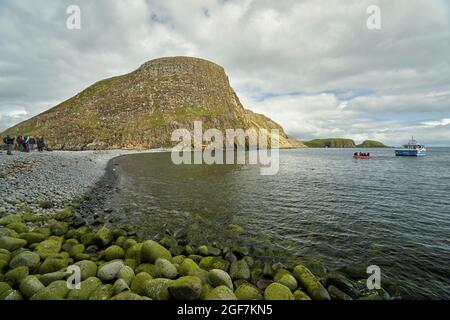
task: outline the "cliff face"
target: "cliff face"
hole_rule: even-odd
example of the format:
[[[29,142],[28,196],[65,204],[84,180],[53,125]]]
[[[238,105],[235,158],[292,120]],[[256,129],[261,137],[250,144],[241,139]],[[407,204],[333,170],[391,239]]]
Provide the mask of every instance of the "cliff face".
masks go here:
[[[184,57],[154,59],[144,64],[137,70],[128,74],[100,81],[68,100],[45,112],[6,130],[4,134],[21,135],[44,135],[50,148],[69,150],[104,149],[138,149],[164,147],[169,147],[173,145],[170,138],[173,130],[179,128],[193,129],[193,121],[198,120],[203,121],[203,129],[216,128],[222,130],[234,128],[246,129],[251,128],[275,127],[280,129],[280,147],[297,147],[303,144],[288,137],[280,126],[264,116],[255,114],[244,109],[230,84],[223,68],[211,62],[201,59]]]

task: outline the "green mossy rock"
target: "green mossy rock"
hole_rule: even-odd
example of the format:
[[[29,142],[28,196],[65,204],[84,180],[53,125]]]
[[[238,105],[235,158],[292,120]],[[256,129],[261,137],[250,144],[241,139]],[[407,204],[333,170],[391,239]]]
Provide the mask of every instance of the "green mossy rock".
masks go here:
[[[199,254],[204,256],[208,256],[208,247],[205,245],[203,245],[199,247],[198,250]]]
[[[59,271],[66,268],[71,262],[71,260],[63,256],[64,255],[56,254],[58,255],[53,255],[46,258],[39,268],[39,272],[42,274],[50,273],[54,272]]]
[[[255,286],[249,283],[243,283],[235,290],[235,294],[238,300],[263,300],[263,296],[262,291]]]
[[[311,300],[311,299],[306,293],[299,289],[297,290],[293,293],[295,301],[296,300]]]
[[[329,293],[332,300],[353,300],[352,297],[343,292],[336,287],[332,285],[330,285],[327,290]]]
[[[96,243],[96,234],[92,232],[87,232],[87,233],[80,235],[80,242],[87,247],[88,246],[92,245]]]
[[[244,259],[231,263],[230,271],[230,275],[233,280],[250,280],[251,274],[250,269],[246,261]]]
[[[115,280],[118,276],[121,269],[124,265],[124,262],[121,260],[114,260],[104,264],[98,268],[98,271],[97,276],[104,282],[111,282]]]
[[[128,239],[124,236],[119,236],[116,240],[114,244],[122,248],[123,248],[123,246],[125,242]]]
[[[135,276],[135,274],[132,268],[128,266],[123,266],[120,270],[118,275],[118,279],[120,279],[124,280],[127,284],[129,286],[130,286]]]
[[[135,244],[126,249],[125,259],[132,259],[136,261],[139,265],[141,262],[141,252],[142,244]]]
[[[22,248],[27,245],[27,241],[22,239],[6,236],[1,238],[0,239],[0,248],[3,249],[7,250],[11,252],[20,248]]]
[[[33,270],[37,267],[40,262],[40,256],[36,253],[29,251],[23,251],[15,256],[15,257],[11,259],[9,266],[13,269],[20,266],[26,266]]]
[[[74,258],[78,255],[84,252],[85,250],[85,245],[81,244],[75,244],[67,251],[70,256]]]
[[[48,239],[39,243],[34,251],[42,258],[40,259],[45,259],[52,255],[58,254],[60,252],[62,244],[62,239],[57,237],[52,237]]]
[[[9,263],[8,262],[4,260],[0,260],[0,274],[4,274],[2,273],[5,272],[8,268]]]
[[[36,276],[32,275],[30,275],[26,277],[21,281],[19,289],[22,294],[26,297],[29,298],[45,287],[39,280]]]
[[[206,294],[205,300],[237,300],[237,298],[232,290],[226,286],[220,286],[215,288]]]
[[[80,276],[82,281],[92,277],[95,277],[97,273],[97,264],[92,261],[88,260],[83,260],[75,263],[74,265],[79,267],[80,269],[81,274]]]
[[[332,285],[348,295],[352,296],[356,296],[358,295],[358,291],[354,282],[347,278],[345,274],[340,272],[335,272],[327,276],[326,280],[327,286],[331,286]]]
[[[151,277],[156,277],[156,273],[154,269],[154,265],[153,265],[149,263],[142,263],[144,264],[140,264],[135,270],[136,273],[145,272],[151,275],[153,276]]]
[[[89,298],[89,300],[107,300],[111,299],[114,295],[114,290],[112,285],[110,284],[105,284],[107,285],[102,285],[97,288],[91,295]]]
[[[154,300],[169,300],[170,296],[170,294],[168,290],[168,287],[175,281],[168,279],[158,278],[156,279],[152,279],[145,282],[144,291],[144,295]]]
[[[21,266],[8,271],[5,275],[5,281],[13,287],[19,285],[23,279],[29,275],[29,268],[26,266]]]
[[[59,236],[65,235],[68,232],[69,228],[69,224],[65,222],[62,222],[58,221],[53,223],[50,225],[50,231],[52,235]]]
[[[140,295],[144,295],[145,293],[145,286],[147,282],[153,278],[151,275],[145,272],[139,272],[134,278],[131,283],[130,287],[132,291]]]
[[[197,264],[196,262],[189,258],[185,258],[187,259],[184,259],[179,268],[179,273],[184,276],[190,275],[196,270],[200,268]]]
[[[229,274],[226,272],[222,270],[218,269],[213,269],[209,271],[208,277],[209,281],[213,287],[217,287],[222,285],[226,286],[232,290],[234,289],[233,286],[232,280]]]
[[[172,263],[175,264],[181,265],[186,258],[187,257],[183,255],[179,255],[172,258]]]
[[[69,289],[67,286],[67,282],[63,280],[59,280],[54,282],[53,282],[46,287],[47,288],[42,289],[36,293],[36,294],[31,297],[31,300],[58,300],[65,299],[68,293],[69,293]]]
[[[294,296],[289,288],[279,283],[272,283],[265,289],[264,294],[265,300],[294,300]]]
[[[228,262],[219,257],[208,256],[201,259],[200,264],[199,262],[199,267],[207,271],[209,271],[213,269],[220,269],[226,271],[227,271],[228,267]]]
[[[152,240],[147,240],[142,244],[141,253],[141,257],[142,261],[151,263],[155,263],[158,258],[163,258],[169,261],[170,261],[172,260],[172,256],[169,250],[168,250],[164,247],[156,242]]]
[[[114,295],[116,295],[124,291],[129,291],[130,289],[129,285],[128,285],[124,279],[117,279],[113,285]]]
[[[67,297],[68,300],[89,300],[90,297],[97,288],[102,285],[102,283],[99,278],[94,277],[90,277],[80,283],[80,288],[78,289],[71,289],[68,294]]]
[[[135,293],[129,291],[125,291],[125,292],[120,293],[112,298],[112,300],[148,300],[148,298],[144,297],[143,297]]]
[[[137,262],[133,259],[125,259],[125,265],[128,266],[134,270],[136,270],[136,269],[138,266]]]
[[[68,273],[64,272],[51,272],[53,273],[48,273],[40,276],[39,279],[45,286],[51,285],[50,284],[57,281],[66,279],[69,275]]]
[[[176,300],[197,300],[200,298],[202,290],[202,282],[200,278],[193,276],[184,276],[175,280],[168,288],[172,298]]]
[[[18,236],[22,239],[25,240],[29,244],[39,243],[43,241],[47,238],[47,236],[41,233],[34,232],[31,232],[27,233],[22,233]]]
[[[11,290],[12,288],[8,283],[4,282],[0,282],[0,295],[7,291]]]
[[[383,300],[383,298],[377,293],[372,293],[367,295],[357,298],[359,299],[356,300]]]
[[[23,300],[22,294],[19,291],[15,290],[11,290],[13,289],[9,290],[0,295],[0,300]]]
[[[178,272],[176,268],[171,262],[166,259],[162,258],[158,258],[155,263],[155,266],[154,270],[156,274],[156,278],[157,277],[172,279],[176,278],[178,274]]]
[[[7,215],[1,218],[0,219],[0,225],[6,225],[14,223],[18,223],[23,222],[23,216],[20,214],[9,214],[11,215]]]
[[[7,236],[15,238],[19,237],[19,234],[15,231],[11,229],[4,227],[0,227],[0,238]]]
[[[122,247],[127,253],[128,249],[129,249],[134,246],[138,244],[136,240],[132,239],[125,239],[127,240],[123,243]],[[140,247],[139,250],[140,252]]]
[[[11,223],[7,225],[6,226],[6,227],[12,230],[13,230],[18,233],[18,234],[27,232],[28,230],[27,226],[24,223],[20,222],[13,222],[15,223]]]
[[[120,259],[124,258],[125,254],[125,251],[120,247],[116,245],[112,245],[106,249],[105,250],[103,254],[105,260],[109,261],[113,260]]]
[[[314,300],[329,300],[331,299],[329,294],[317,278],[313,275],[309,269],[302,265],[299,265],[294,268],[294,275],[295,277],[301,285],[303,287],[307,290],[308,295]]]
[[[50,228],[46,227],[39,227],[32,229],[31,233],[39,233],[45,235],[46,239],[47,238],[50,236],[51,232],[50,233]]]
[[[283,275],[275,282],[277,282],[289,288],[292,292],[296,290],[298,286],[298,283],[294,276],[291,274],[287,273]]]
[[[109,246],[112,243],[113,239],[113,235],[109,229],[105,227],[103,227],[99,229],[95,235],[95,243],[100,246],[105,247]]]

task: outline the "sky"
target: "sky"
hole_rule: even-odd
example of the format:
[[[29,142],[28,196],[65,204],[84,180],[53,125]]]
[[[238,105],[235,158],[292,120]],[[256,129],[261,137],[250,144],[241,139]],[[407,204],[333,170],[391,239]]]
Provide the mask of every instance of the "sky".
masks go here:
[[[108,0],[84,1],[0,0],[0,131],[44,111],[73,96],[98,80],[133,71],[146,61],[165,56],[194,56],[210,60],[223,66],[244,107],[265,114],[282,125],[288,133],[302,140],[336,137],[352,138],[358,143],[366,139],[380,140],[389,145],[402,145],[413,135],[421,143],[437,146],[450,146],[450,2],[443,0],[270,0]],[[80,7],[80,29],[67,28],[67,20],[72,17],[66,10],[71,4]],[[379,7],[379,29],[368,28],[367,21],[373,21],[373,11],[367,12],[368,6]]]

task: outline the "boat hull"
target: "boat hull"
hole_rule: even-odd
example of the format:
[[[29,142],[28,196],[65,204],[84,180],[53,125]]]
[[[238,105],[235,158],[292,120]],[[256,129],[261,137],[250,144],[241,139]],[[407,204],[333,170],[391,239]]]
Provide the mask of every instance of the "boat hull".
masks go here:
[[[353,156],[354,159],[370,159],[373,157],[369,156]]]
[[[419,156],[426,155],[426,150],[407,149],[397,149],[399,150],[395,150],[395,155],[398,156],[408,156],[415,157]]]

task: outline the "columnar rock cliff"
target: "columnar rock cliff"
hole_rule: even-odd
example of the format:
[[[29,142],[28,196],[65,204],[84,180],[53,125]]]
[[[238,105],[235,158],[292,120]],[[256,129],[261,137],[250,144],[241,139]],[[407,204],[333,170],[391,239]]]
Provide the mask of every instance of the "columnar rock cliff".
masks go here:
[[[157,59],[147,62],[135,71],[128,74],[100,81],[68,100],[45,112],[8,129],[5,133],[16,135],[43,135],[50,148],[67,150],[110,149],[122,148],[129,149],[139,149],[172,146],[171,135],[173,130],[179,128],[193,129],[193,121],[198,120],[203,121],[203,129],[216,128],[223,130],[234,128],[276,128],[280,129],[280,147],[303,147],[302,143],[287,136],[279,125],[267,118],[244,109],[230,84],[223,68],[209,61],[187,57],[173,57]]]

